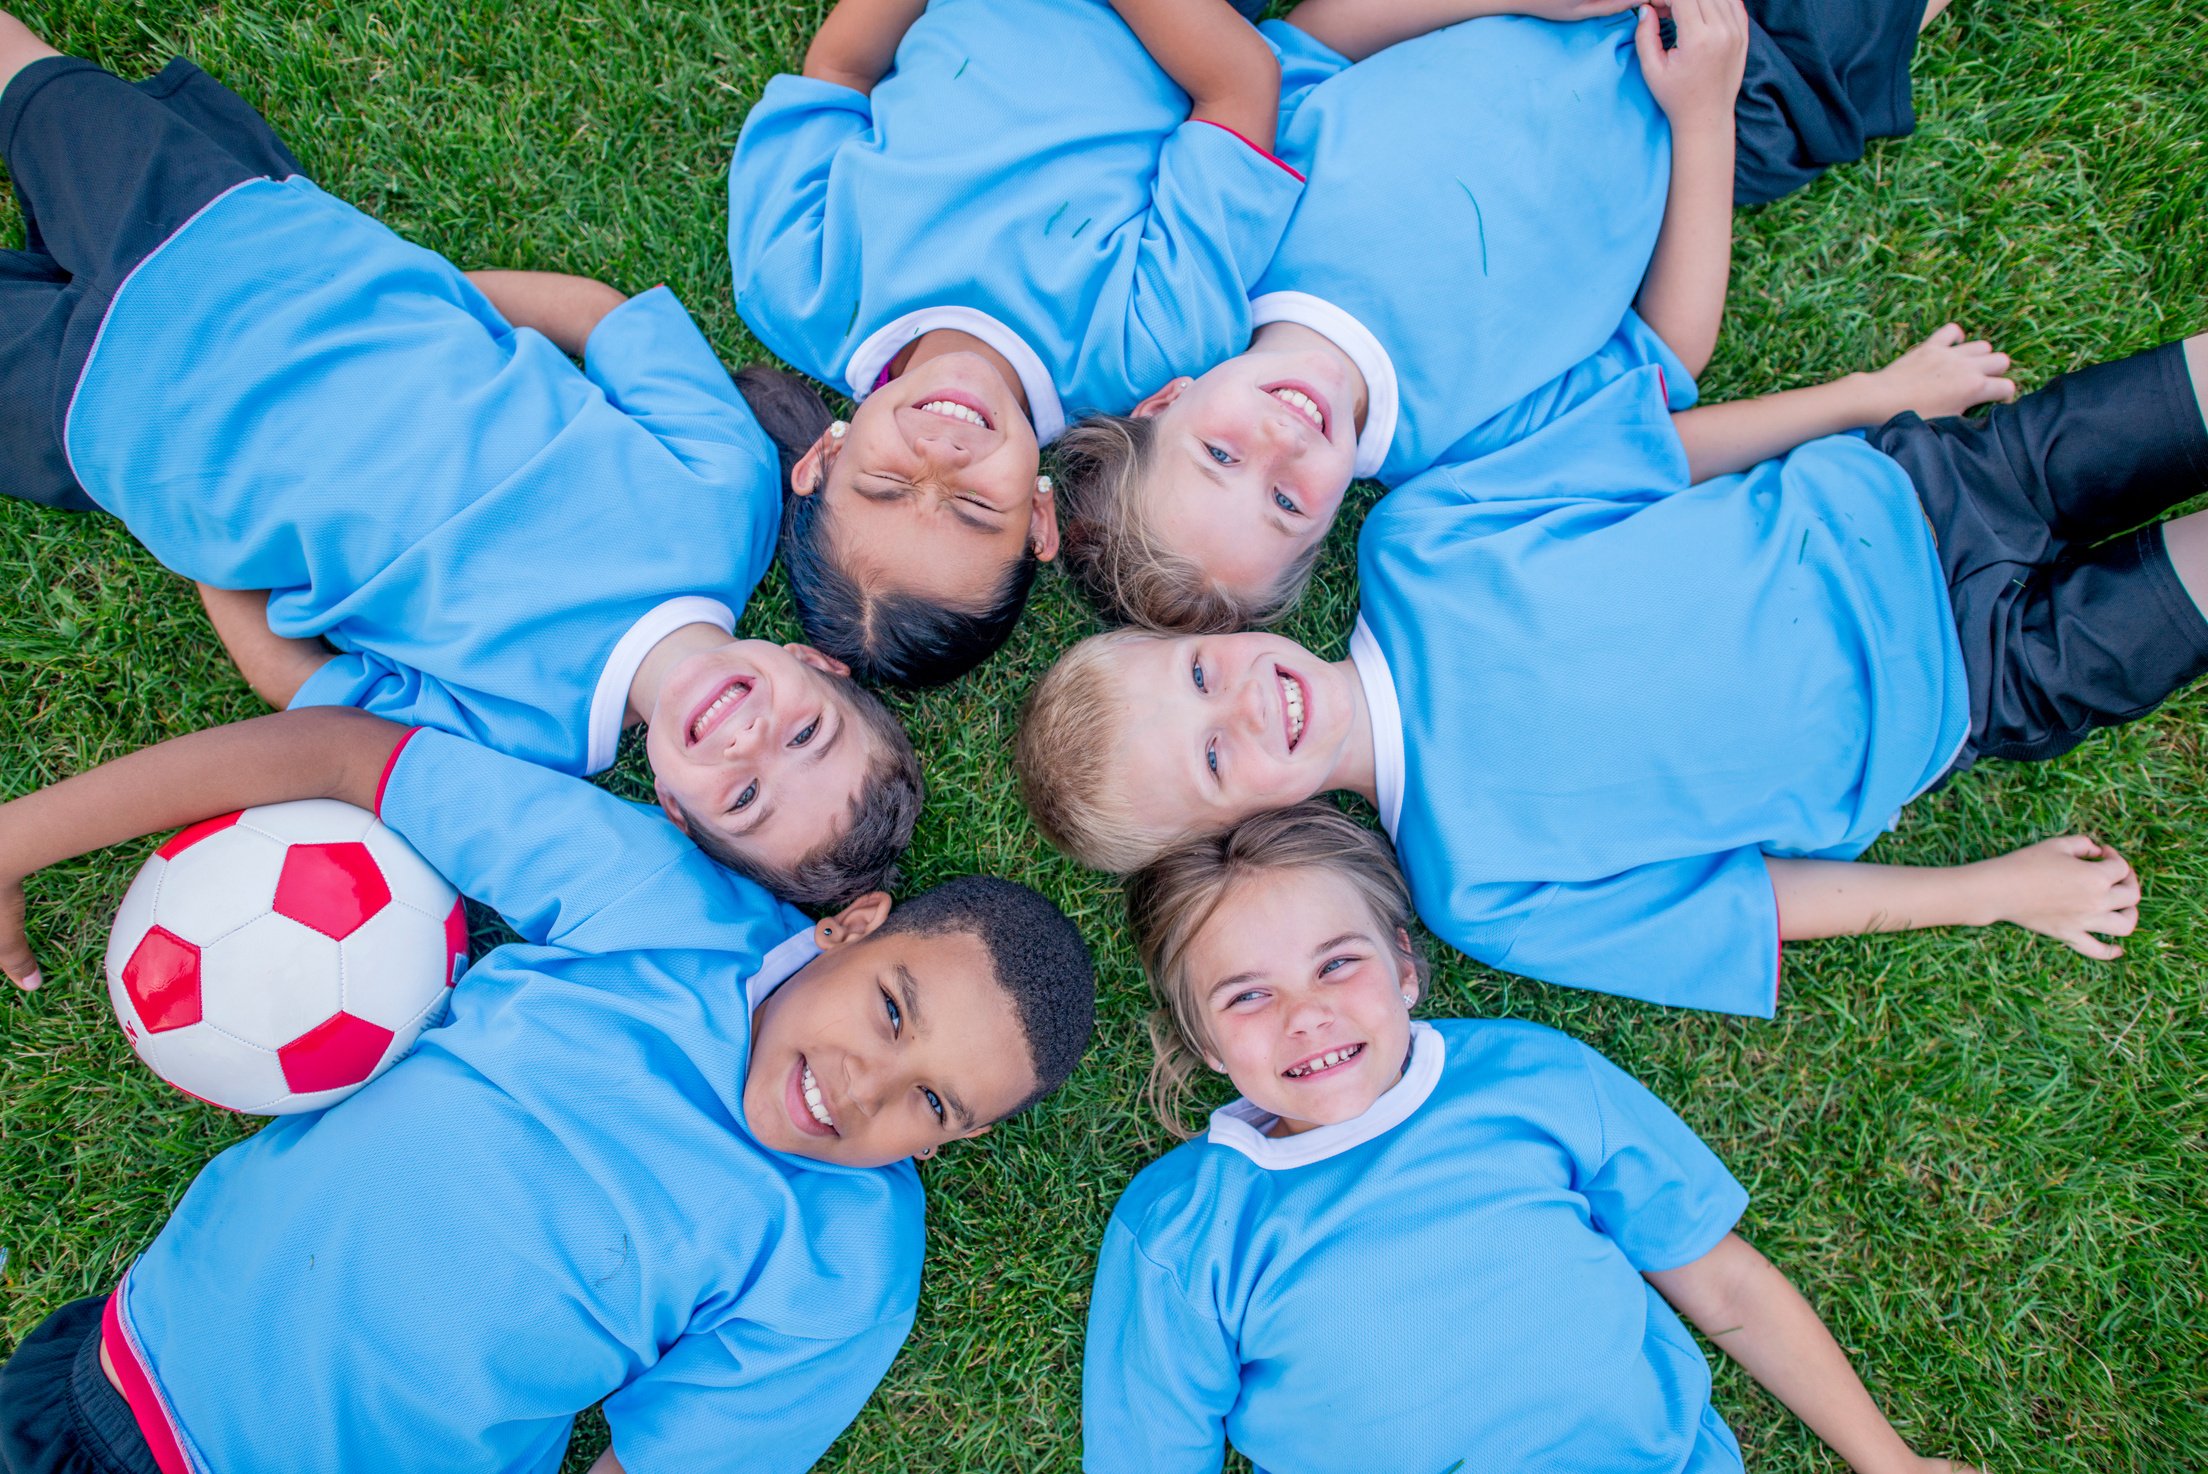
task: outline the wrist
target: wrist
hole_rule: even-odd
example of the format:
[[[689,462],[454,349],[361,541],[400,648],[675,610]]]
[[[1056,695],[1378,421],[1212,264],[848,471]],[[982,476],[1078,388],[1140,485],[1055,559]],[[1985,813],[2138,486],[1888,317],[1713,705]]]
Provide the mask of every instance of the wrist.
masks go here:
[[[2002,857],[1964,864],[1950,872],[1954,893],[1948,924],[1983,928],[2007,920]]]
[[[1870,428],[1882,424],[1907,408],[1907,397],[1884,370],[1852,372],[1835,382],[1847,412],[1845,429]]]

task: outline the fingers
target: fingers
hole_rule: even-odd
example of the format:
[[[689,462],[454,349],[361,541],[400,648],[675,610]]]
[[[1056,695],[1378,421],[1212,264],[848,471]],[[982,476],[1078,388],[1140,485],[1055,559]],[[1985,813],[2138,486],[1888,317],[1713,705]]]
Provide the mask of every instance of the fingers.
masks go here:
[[[1950,347],[1962,342],[1965,335],[1960,325],[1952,321],[1935,330],[1925,341],[1928,345],[1940,347]]]
[[[2062,836],[2047,842],[2050,847],[2063,854],[2082,859],[2098,859],[2103,853],[2102,846],[2090,836],[2081,834]]]
[[[2075,951],[2094,960],[2107,961],[2117,960],[2123,956],[2123,949],[2119,946],[2103,941],[2087,932],[2081,930],[2059,933],[2058,939]]]
[[[25,925],[25,899],[20,883],[11,882],[0,886],[0,968],[16,986],[26,991],[37,990],[43,981],[28,941]]]
[[[1662,64],[1662,47],[1657,9],[1652,3],[1640,6],[1633,43],[1645,74],[1653,73]]]

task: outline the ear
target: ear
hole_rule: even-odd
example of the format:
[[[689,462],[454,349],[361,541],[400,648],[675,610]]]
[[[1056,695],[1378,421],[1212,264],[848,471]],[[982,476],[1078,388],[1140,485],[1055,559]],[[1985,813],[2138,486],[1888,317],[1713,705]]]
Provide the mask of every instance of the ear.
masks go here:
[[[675,826],[687,836],[690,832],[686,817],[676,802],[672,793],[663,782],[655,782],[654,787],[655,798],[666,815]]]
[[[1189,376],[1181,376],[1170,381],[1163,387],[1138,403],[1130,412],[1132,417],[1142,419],[1155,417],[1179,398],[1182,393],[1195,382]]]
[[[814,941],[824,952],[856,942],[876,930],[888,916],[892,903],[888,893],[876,891],[861,896],[837,913],[818,922],[814,929]]]
[[[846,663],[808,644],[794,642],[783,645],[784,650],[804,665],[841,677],[850,677],[850,669]]]
[[[1055,560],[1060,548],[1060,537],[1054,483],[1049,476],[1038,476],[1032,504],[1028,543],[1038,560],[1046,563]]]
[[[980,1137],[989,1133],[993,1128],[991,1124],[983,1124],[963,1133],[957,1139],[966,1140]]]
[[[1214,1073],[1225,1075],[1227,1071],[1223,1059],[1207,1054],[1203,1056],[1207,1065]]]
[[[824,430],[794,464],[790,476],[790,489],[799,496],[811,496],[825,483],[827,473],[841,447]]]
[[[1415,959],[1415,951],[1406,930],[1399,927],[1396,932],[1400,989],[1407,997],[1406,1007],[1414,1007],[1422,997],[1423,989]]]

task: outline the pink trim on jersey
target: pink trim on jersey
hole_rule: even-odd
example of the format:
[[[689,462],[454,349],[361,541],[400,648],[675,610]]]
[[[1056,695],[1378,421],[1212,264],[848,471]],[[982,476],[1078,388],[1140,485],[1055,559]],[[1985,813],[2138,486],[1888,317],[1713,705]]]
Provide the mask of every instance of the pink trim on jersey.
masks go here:
[[[1773,989],[1773,1010],[1775,1014],[1783,976],[1783,951],[1784,947],[1783,922],[1779,915],[1778,904],[1778,894],[1775,877],[1769,875],[1769,868],[1767,859],[1767,875],[1772,886],[1774,899],[1775,958]]]
[[[1659,378],[1660,398],[1668,410],[1668,380],[1661,366],[1657,364],[1656,368]]]
[[[390,753],[379,776],[375,791],[373,810],[380,821],[382,816],[381,812],[387,786],[400,756],[408,745],[423,730],[420,726],[409,729],[399,740]]]
[[[158,1468],[165,1474],[191,1474],[190,1466],[184,1455],[172,1415],[158,1391],[121,1317],[120,1307],[127,1279],[109,1296],[102,1314],[101,1338],[124,1397]]]
[[[63,450],[73,478],[82,486],[84,478],[77,472],[69,446],[69,426],[78,397],[96,359],[117,303],[141,271],[200,218],[231,193],[250,184],[273,180],[272,176],[263,175],[239,181],[207,201],[186,220],[141,258],[111,293],[98,330],[81,366],[63,418]]]
[[[894,375],[892,366],[895,356],[893,354],[891,363],[886,363],[874,383],[870,392],[877,391],[890,382]]]
[[[1195,119],[1191,121],[1205,123],[1226,132],[1240,140],[1259,155],[1277,165],[1301,183],[1307,182],[1306,176],[1270,151],[1263,148],[1231,126],[1208,119]]]

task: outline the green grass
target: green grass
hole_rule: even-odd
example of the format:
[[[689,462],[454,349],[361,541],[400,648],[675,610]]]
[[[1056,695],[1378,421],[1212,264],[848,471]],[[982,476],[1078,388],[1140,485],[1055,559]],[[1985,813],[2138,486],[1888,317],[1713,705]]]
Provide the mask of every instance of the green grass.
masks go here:
[[[2005,1469],[2143,1471],[2201,1467],[2208,1442],[2208,823],[2200,693],[2041,769],[1988,765],[1912,810],[1874,857],[1941,863],[2084,827],[2132,855],[2145,876],[2144,926],[2123,963],[2099,966],[2015,930],[1839,942],[1790,948],[1781,1016],[1771,1024],[1671,1013],[1502,978],[1454,958],[1440,967],[1436,1013],[1510,1013],[1557,1024],[1602,1048],[1682,1110],[1754,1193],[1744,1230],[1817,1301],[1898,1425],[1920,1447]],[[734,315],[723,253],[724,164],[748,102],[800,53],[818,5],[717,0],[396,0],[329,8],[262,0],[70,0],[29,14],[59,45],[135,75],[185,51],[263,107],[322,183],[460,262],[572,270],[634,289],[671,282],[733,363],[759,353]],[[1918,57],[1919,133],[1742,222],[1732,322],[1706,386],[1718,396],[1757,391],[1870,364],[1950,316],[1998,339],[2028,382],[2208,325],[2208,102],[2200,21],[2173,3],[1958,0]],[[1100,951],[1103,991],[1098,1047],[1072,1084],[1048,1105],[927,1167],[933,1231],[919,1325],[889,1378],[822,1467],[840,1470],[1058,1470],[1075,1468],[1080,1344],[1092,1255],[1119,1187],[1168,1142],[1140,1113],[1143,995],[1112,886],[1050,856],[1021,816],[1005,757],[1017,698],[1089,618],[1053,579],[1009,651],[957,688],[904,702],[935,792],[913,861],[915,884],[981,868],[1035,883],[1062,902]],[[0,995],[0,1343],[11,1343],[64,1299],[109,1287],[204,1162],[251,1128],[178,1097],[134,1063],[106,1008],[99,969],[105,926],[145,846],[58,868],[35,883],[32,922],[50,984],[39,996]],[[0,791],[10,796],[159,738],[259,710],[225,663],[189,592],[110,523],[0,504]],[[1716,1399],[1759,1470],[1829,1470],[1839,1463],[1739,1373],[1720,1363]],[[1338,653],[1353,604],[1344,525],[1297,635]],[[778,582],[754,606],[752,630],[790,629]],[[587,1421],[576,1463],[604,1436]]]

